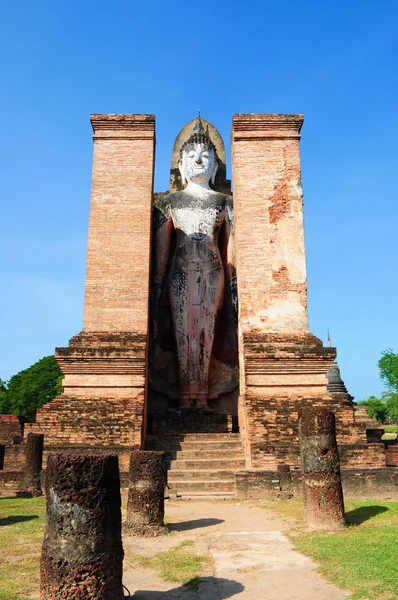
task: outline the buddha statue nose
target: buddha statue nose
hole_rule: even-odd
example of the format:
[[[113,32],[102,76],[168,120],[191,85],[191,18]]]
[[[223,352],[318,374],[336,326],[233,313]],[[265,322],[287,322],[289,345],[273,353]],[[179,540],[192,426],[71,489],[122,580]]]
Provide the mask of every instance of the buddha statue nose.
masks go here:
[[[196,161],[196,164],[200,164],[198,165],[202,164],[202,160],[200,156],[196,159],[195,163]]]

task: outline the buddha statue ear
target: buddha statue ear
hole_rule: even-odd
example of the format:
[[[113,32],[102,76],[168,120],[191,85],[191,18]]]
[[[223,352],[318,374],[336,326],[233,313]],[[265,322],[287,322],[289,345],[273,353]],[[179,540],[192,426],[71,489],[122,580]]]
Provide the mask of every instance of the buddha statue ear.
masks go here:
[[[184,176],[185,167],[184,162],[185,164],[184,158],[184,154],[183,157],[180,159],[178,164],[179,170],[181,177],[182,184],[185,185],[186,181],[185,174]]]
[[[218,168],[218,161],[216,157],[215,158],[213,172],[211,178],[211,183],[214,187],[215,184],[215,181],[216,175]]]

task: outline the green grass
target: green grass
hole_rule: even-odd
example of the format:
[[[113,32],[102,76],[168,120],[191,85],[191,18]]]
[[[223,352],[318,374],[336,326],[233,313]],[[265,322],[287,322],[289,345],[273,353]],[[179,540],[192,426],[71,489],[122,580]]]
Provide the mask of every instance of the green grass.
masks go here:
[[[39,575],[40,557],[45,521],[45,498],[24,499],[14,498],[0,498],[0,547],[3,551],[0,555],[0,600],[28,600],[31,593],[37,591],[39,586]],[[133,559],[135,564],[154,569],[163,580],[188,586],[197,584],[204,560],[201,556],[195,554],[192,550],[193,542],[189,540],[184,540],[179,544],[165,552],[161,552],[150,558],[134,555]]]
[[[26,600],[29,594],[38,589],[39,581],[39,568],[41,547],[45,518],[45,498],[24,499],[12,498],[0,498],[0,545],[2,552],[0,559],[0,600]]]
[[[132,557],[135,564],[145,568],[154,569],[160,578],[168,582],[184,585],[198,586],[199,578],[205,559],[201,556],[196,554],[186,548],[194,545],[193,541],[189,540],[185,540],[167,551],[161,552],[151,557],[147,557],[140,555],[135,555]]]
[[[392,440],[397,438],[397,425],[381,425],[379,426],[385,430],[385,432],[381,438],[384,442],[384,440]]]
[[[396,434],[397,433],[398,425],[394,424],[396,425],[392,424],[394,425],[380,425],[381,428],[385,429],[385,432],[394,433]]]
[[[341,588],[352,592],[351,600],[396,600],[398,596],[398,573],[397,569],[398,543],[398,502],[370,501],[347,501],[345,505],[347,526],[340,532],[334,533],[316,532],[310,533],[303,531],[302,504],[293,500],[289,508],[285,508],[291,501],[272,504],[272,508],[286,516],[299,516],[298,524],[299,528],[291,538],[298,550],[310,557],[320,565],[319,570],[327,579]]]

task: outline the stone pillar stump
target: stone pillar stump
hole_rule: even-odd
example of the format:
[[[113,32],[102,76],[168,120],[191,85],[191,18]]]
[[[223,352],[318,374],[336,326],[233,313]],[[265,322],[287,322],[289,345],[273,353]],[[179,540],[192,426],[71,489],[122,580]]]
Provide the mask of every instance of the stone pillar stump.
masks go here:
[[[126,520],[124,527],[127,532],[138,535],[158,535],[164,532],[164,491],[167,480],[167,466],[166,457],[163,452],[137,450],[131,453],[129,472],[129,488]]]
[[[26,455],[25,462],[25,469],[21,492],[21,495],[37,497],[42,495],[41,482],[44,434],[29,433],[27,436]]]
[[[340,465],[336,439],[335,417],[330,409],[322,407],[304,407],[299,410],[299,434],[303,479],[303,493],[305,517],[306,524],[314,528],[330,530],[338,529],[344,527],[344,507],[340,473]]]
[[[67,451],[49,454],[46,477],[47,517],[41,559],[40,580],[40,600],[123,600],[122,572],[123,551],[121,537],[121,504],[118,459],[116,455],[92,451],[80,452]]]

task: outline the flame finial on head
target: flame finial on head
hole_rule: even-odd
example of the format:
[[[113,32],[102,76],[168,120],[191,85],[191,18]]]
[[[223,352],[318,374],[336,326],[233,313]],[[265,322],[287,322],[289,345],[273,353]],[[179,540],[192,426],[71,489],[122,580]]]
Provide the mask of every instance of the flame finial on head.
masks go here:
[[[195,124],[193,128],[193,133],[202,134],[204,134],[204,130],[202,120],[200,115],[200,111],[198,111],[198,116]]]
[[[213,149],[216,155],[216,150],[215,146],[211,140],[209,133],[209,128],[207,124],[206,131],[204,129],[202,120],[200,115],[200,111],[198,111],[198,116],[194,125],[191,136],[189,138],[182,146],[180,151],[180,155],[191,146],[194,144],[199,143],[203,144],[207,147]]]

